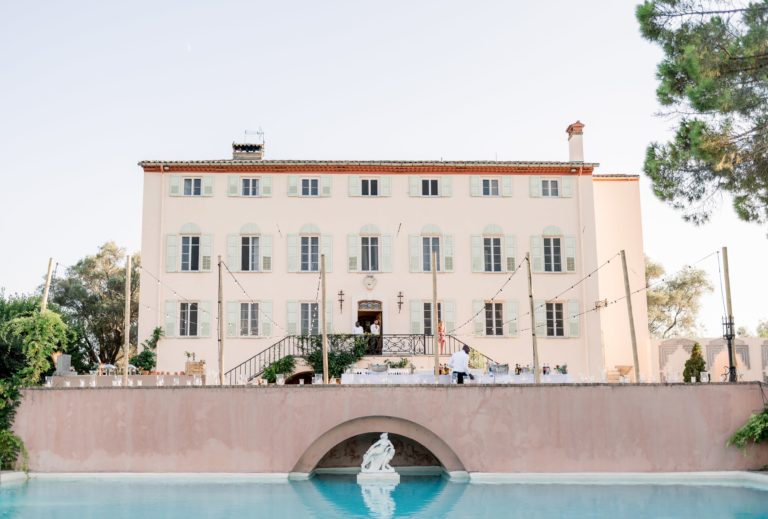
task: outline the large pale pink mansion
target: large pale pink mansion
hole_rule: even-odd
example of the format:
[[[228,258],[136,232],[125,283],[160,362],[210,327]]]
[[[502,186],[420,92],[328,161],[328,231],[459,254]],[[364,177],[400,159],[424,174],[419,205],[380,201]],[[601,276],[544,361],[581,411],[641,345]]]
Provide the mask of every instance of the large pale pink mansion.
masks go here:
[[[193,161],[142,161],[144,178],[139,336],[143,340],[159,325],[167,333],[158,350],[159,370],[182,371],[188,351],[215,367],[217,360],[218,255],[232,274],[224,273],[225,371],[289,336],[320,332],[318,280],[321,254],[326,258],[328,332],[351,334],[356,321],[365,326],[378,318],[383,336],[432,335],[432,252],[436,252],[438,311],[447,333],[499,362],[532,364],[532,331],[525,257],[530,252],[536,333],[541,364],[567,364],[572,375],[598,379],[618,366],[633,364],[624,282],[619,251],[626,250],[631,291],[643,288],[645,281],[638,178],[632,175],[597,175],[598,164],[583,161],[582,123],[568,126],[569,162],[485,161],[322,161],[262,160],[262,144],[234,144],[232,159]],[[632,298],[641,372],[648,379],[652,374],[645,294],[641,291]]]

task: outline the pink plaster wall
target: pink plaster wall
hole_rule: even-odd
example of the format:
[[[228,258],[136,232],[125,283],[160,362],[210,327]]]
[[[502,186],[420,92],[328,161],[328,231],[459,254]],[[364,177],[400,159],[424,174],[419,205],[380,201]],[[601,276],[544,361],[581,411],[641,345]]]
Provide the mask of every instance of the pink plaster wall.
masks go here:
[[[357,434],[385,431],[406,436],[427,447],[448,470],[488,472],[693,471],[754,469],[768,464],[768,448],[753,449],[748,457],[725,445],[728,436],[762,405],[759,384],[732,385],[558,386],[417,386],[357,387],[345,386],[281,386],[241,388],[130,388],[26,390],[14,427],[28,447],[33,472],[270,472],[309,471],[338,443]]]

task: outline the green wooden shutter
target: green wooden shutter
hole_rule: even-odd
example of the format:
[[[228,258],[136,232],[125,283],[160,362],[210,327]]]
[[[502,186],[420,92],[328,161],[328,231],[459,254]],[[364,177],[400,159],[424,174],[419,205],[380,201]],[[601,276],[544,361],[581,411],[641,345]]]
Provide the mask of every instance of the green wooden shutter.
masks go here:
[[[325,307],[326,321],[326,334],[334,334],[333,323],[333,299],[327,299]]]
[[[347,251],[348,261],[348,272],[357,272],[359,269],[358,260],[359,262],[360,252],[359,248],[360,246],[360,236],[351,234],[347,236],[348,253]]]
[[[575,299],[571,299],[567,301],[567,309],[568,333],[568,337],[578,337],[580,333],[580,307],[579,300]]]
[[[203,196],[214,196],[214,177],[211,175],[206,175],[202,177],[202,192]]]
[[[531,176],[529,180],[530,194],[531,197],[542,197],[541,186],[541,176]]]
[[[452,178],[449,176],[442,176],[440,180],[439,192],[439,196],[444,197],[452,197]]]
[[[166,272],[177,272],[178,268],[178,236],[174,234],[166,235],[166,256],[165,260]]]
[[[273,239],[272,235],[260,235],[260,241],[261,267],[263,272],[272,272],[272,258],[273,254],[272,249]]]
[[[533,272],[543,272],[543,238],[540,236],[531,236],[531,268]]]
[[[333,262],[333,256],[332,237],[331,235],[323,234],[320,240],[321,249],[321,253],[325,255],[325,269],[327,273],[332,272]]]
[[[272,326],[273,304],[271,300],[259,302],[259,333],[261,336],[268,337],[272,336]]]
[[[298,177],[294,175],[289,175],[287,178],[287,195],[290,197],[294,197],[298,196]]]
[[[481,177],[477,176],[469,176],[470,184],[470,196],[475,197],[482,196]]]
[[[201,259],[200,263],[202,271],[210,271],[212,266],[212,235],[202,235],[201,238],[201,249],[200,247],[201,255]]]
[[[423,306],[421,300],[409,300],[410,314],[410,334],[424,334],[423,323]]]
[[[260,178],[260,196],[265,197],[272,197],[272,175],[266,175],[261,177]]]
[[[330,175],[324,175],[320,177],[321,191],[320,195],[323,197],[331,197],[331,189],[332,179]]]
[[[177,335],[176,322],[178,310],[178,301],[174,300],[165,300],[164,327],[165,337],[174,337]]]
[[[381,235],[381,257],[380,268],[381,272],[392,272],[392,245],[393,239],[392,235]]]
[[[544,337],[546,336],[546,300],[534,300],[534,310],[535,332],[537,336]]]
[[[199,305],[199,310],[198,314],[200,322],[199,332],[199,336],[204,337],[210,337],[211,333],[211,323],[212,319],[211,312],[211,303],[208,301],[203,301],[198,303]]]
[[[445,326],[446,333],[450,333],[453,332],[456,325],[455,318],[455,302],[452,300],[443,300],[442,303],[443,311],[443,315]]]
[[[484,308],[485,304],[483,300],[473,300],[472,306],[473,312],[473,329],[474,335],[479,336],[485,336],[485,317]]]
[[[473,234],[471,237],[471,248],[472,268],[472,272],[484,272],[483,240],[483,235]]]
[[[169,196],[181,196],[180,182],[181,183],[179,175],[169,175]]]
[[[380,179],[379,192],[379,196],[387,197],[391,196],[391,176],[381,176]]]
[[[507,175],[502,177],[502,188],[501,193],[503,197],[513,197],[513,176]]]
[[[228,175],[228,196],[238,196],[240,193],[240,177],[236,175]]]
[[[354,175],[348,177],[348,185],[349,195],[354,197],[361,196],[361,180],[359,176]]]
[[[409,260],[410,272],[422,272],[421,251],[421,237],[417,235],[409,235]]]
[[[516,336],[518,332],[518,302],[515,300],[506,300],[506,313],[505,320],[507,324],[507,332],[509,336]]]
[[[444,243],[443,252],[443,261],[442,266],[445,272],[454,272],[454,240],[453,235],[444,235],[443,239]]]
[[[565,266],[567,272],[576,272],[576,236],[565,236]]]
[[[572,197],[573,187],[573,177],[561,177],[561,189],[560,191],[561,197]]]
[[[414,176],[409,176],[409,192],[410,196],[415,197],[421,196],[421,181],[420,177]]]
[[[226,335],[229,337],[234,337],[239,335],[239,325],[240,303],[236,301],[227,301],[227,308]]]
[[[239,241],[240,236],[235,234],[227,234],[227,265],[231,271],[240,271],[242,267],[238,250]]]
[[[287,234],[287,248],[288,268],[288,272],[298,272],[298,256],[299,236],[296,234]]]
[[[287,323],[286,330],[289,335],[298,335],[298,307],[299,305],[297,301],[289,301],[286,303],[287,307]]]
[[[516,239],[514,235],[506,235],[504,238],[505,243],[506,265],[506,270],[513,273],[516,268],[517,264],[516,249]]]

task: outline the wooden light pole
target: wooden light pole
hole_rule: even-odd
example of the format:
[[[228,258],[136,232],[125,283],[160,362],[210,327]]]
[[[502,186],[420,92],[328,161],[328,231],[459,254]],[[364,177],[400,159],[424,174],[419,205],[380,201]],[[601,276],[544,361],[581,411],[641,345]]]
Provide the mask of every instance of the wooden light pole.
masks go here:
[[[49,258],[48,268],[44,288],[43,295],[41,303],[41,313],[45,312],[47,308],[48,299],[52,276],[53,258]]]
[[[431,258],[432,274],[432,329],[434,353],[434,366],[435,382],[439,382],[439,340],[437,331],[438,321],[437,315],[438,311],[437,300],[437,287],[436,264],[437,254],[433,249]]]
[[[125,284],[124,324],[123,373],[123,377],[122,381],[123,387],[127,387],[128,383],[128,374],[130,343],[130,320],[131,286],[131,256],[127,254],[126,261]]]
[[[532,288],[532,278],[530,260],[530,253],[526,253],[527,272],[529,295],[529,303],[531,322],[533,356],[534,381],[536,384],[540,384],[539,361],[536,328],[534,302]]]
[[[325,264],[325,256],[323,253],[320,258],[321,264],[321,315],[322,337],[322,349],[323,371],[323,384],[329,384],[328,347],[328,341],[326,325],[326,287]]]
[[[625,297],[627,304],[628,317],[634,366],[635,379],[635,383],[640,383],[640,378],[638,352],[636,334],[632,304],[626,257],[624,248],[620,252],[621,256],[623,272],[625,292]]]
[[[219,357],[218,361],[220,385],[224,385],[224,330],[223,307],[223,276],[221,255],[218,255],[218,335],[218,349]]]
[[[729,267],[727,247],[722,248],[725,285],[725,290],[727,314],[724,321],[724,328],[725,330],[724,337],[727,343],[728,356],[729,366],[728,365],[729,373],[728,378],[729,382],[737,382],[737,373],[735,364],[735,360],[733,344],[733,340],[735,336],[734,329],[734,324],[730,285]]]

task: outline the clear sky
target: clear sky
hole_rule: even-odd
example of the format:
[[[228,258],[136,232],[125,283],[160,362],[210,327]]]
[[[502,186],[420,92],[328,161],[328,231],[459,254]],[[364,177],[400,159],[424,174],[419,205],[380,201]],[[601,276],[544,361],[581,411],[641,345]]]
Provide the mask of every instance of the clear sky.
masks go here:
[[[50,255],[60,264],[59,272],[110,239],[134,252],[140,249],[142,175],[136,163],[144,159],[205,159],[230,157],[230,142],[241,139],[245,129],[265,129],[268,159],[568,160],[565,126],[579,118],[585,125],[585,160],[600,163],[599,173],[640,173],[647,143],[666,138],[674,123],[657,117],[655,66],[662,52],[641,39],[634,16],[635,1],[553,0],[547,2],[390,0],[386,2],[344,1],[178,1],[86,2],[0,1],[0,193],[2,249],[0,256],[0,285],[8,293],[32,291],[42,282]],[[641,180],[645,252],[673,272],[726,244],[729,248],[736,322],[753,330],[758,319],[767,319],[765,262],[768,254],[767,228],[737,221],[726,199],[710,225],[695,228],[653,197],[647,180]],[[717,261],[715,256],[697,265],[711,273],[716,290],[705,299],[701,319],[705,333],[719,336],[722,302],[717,279]]]

